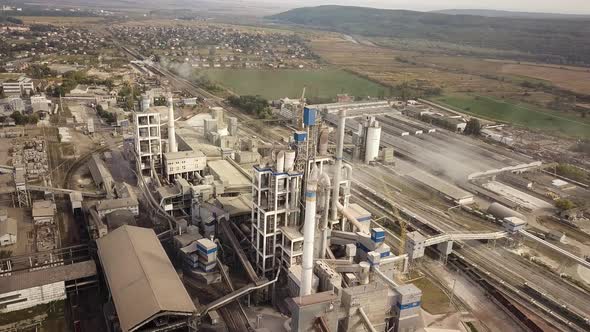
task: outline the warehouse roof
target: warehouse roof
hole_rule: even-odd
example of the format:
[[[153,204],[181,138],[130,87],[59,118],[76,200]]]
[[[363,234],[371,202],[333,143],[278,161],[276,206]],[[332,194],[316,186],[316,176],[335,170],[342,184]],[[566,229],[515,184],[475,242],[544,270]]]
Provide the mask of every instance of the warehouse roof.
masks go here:
[[[188,294],[159,241],[154,231],[150,229],[125,225],[97,240],[98,250],[100,258],[121,326],[123,331],[134,331],[145,325],[158,314],[189,316],[197,310]],[[140,302],[137,297],[141,296]]]
[[[20,273],[14,273],[2,277],[2,283],[0,283],[0,294],[46,285],[62,281],[67,281],[79,279],[96,275],[96,266],[93,260],[88,260],[71,264],[51,267],[37,270]]]

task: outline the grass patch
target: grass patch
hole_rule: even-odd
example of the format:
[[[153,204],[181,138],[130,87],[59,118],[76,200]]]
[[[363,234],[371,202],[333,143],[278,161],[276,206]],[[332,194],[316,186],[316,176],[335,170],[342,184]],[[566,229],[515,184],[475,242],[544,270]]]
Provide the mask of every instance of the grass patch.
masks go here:
[[[306,96],[314,98],[335,98],[337,94],[344,93],[359,97],[374,96],[372,97],[387,96],[389,89],[381,85],[342,70],[336,69],[308,70],[277,70],[233,69],[213,69],[200,71],[199,74],[204,74],[211,80],[241,95],[259,95],[268,99],[277,99],[285,97],[296,98],[301,97],[302,89],[306,86]]]
[[[551,111],[527,104],[501,100],[489,97],[466,94],[454,94],[431,98],[434,101],[450,108],[469,114],[490,120],[503,122],[523,127],[560,134],[564,136],[577,137],[590,137],[590,123],[577,117],[566,114],[559,114],[555,111]]]
[[[415,286],[422,290],[422,308],[431,314],[435,315],[447,313],[449,308],[449,299],[447,295],[436,285],[426,278],[423,278],[413,282]]]

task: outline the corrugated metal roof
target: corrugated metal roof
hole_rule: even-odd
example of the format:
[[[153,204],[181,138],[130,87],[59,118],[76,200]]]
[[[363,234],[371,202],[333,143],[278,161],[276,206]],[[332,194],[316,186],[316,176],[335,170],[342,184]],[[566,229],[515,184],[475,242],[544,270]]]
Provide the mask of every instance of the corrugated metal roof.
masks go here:
[[[124,225],[104,237],[97,240],[99,254],[117,312],[122,331],[133,331],[144,325],[155,315],[162,312],[181,315],[189,315],[197,310],[194,305],[153,230],[145,228]]]
[[[96,266],[93,260],[81,262],[72,264],[46,268],[34,271],[29,271],[21,273],[14,273],[9,276],[5,276],[1,278],[2,282],[0,282],[0,294],[11,292],[54,283],[61,281],[68,281],[96,275]]]

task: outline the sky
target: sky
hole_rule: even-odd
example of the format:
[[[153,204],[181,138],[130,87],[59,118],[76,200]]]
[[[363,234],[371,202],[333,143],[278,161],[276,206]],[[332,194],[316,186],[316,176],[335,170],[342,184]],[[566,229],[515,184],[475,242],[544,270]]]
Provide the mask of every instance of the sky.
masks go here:
[[[559,1],[553,0],[448,0],[422,0],[418,1],[404,0],[257,0],[260,2],[272,3],[276,4],[281,3],[289,7],[308,6],[314,6],[326,4],[332,4],[384,8],[426,11],[446,9],[487,9],[517,11],[534,12],[562,13],[573,14],[590,14],[590,0],[563,0]]]

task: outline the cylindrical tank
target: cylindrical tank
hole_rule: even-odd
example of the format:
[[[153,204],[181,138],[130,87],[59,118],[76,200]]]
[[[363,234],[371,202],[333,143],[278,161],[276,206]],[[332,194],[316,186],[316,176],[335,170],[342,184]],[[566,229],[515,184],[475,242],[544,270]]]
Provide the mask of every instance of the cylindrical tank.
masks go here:
[[[235,117],[229,117],[228,120],[229,124],[228,127],[229,135],[233,136],[237,136],[238,126],[238,119]]]
[[[276,168],[277,173],[283,173],[285,169],[285,153],[284,151],[280,151],[277,155]]]
[[[359,263],[360,269],[360,281],[361,285],[367,285],[369,282],[369,277],[370,265],[368,262],[364,261]]]
[[[285,152],[285,159],[284,170],[288,172],[293,170],[294,165],[296,156],[296,152],[291,150]]]
[[[380,143],[381,133],[381,128],[379,123],[375,121],[372,126],[367,128],[367,133],[365,151],[365,163],[369,163],[375,160],[378,156]]]
[[[490,214],[499,219],[502,219],[510,217],[515,217],[526,221],[526,218],[520,213],[501,204],[496,202],[493,202],[488,208],[486,213]]]
[[[149,96],[145,95],[142,95],[141,106],[141,110],[145,112],[146,111],[150,108],[151,104],[151,100],[150,100]]]
[[[328,154],[328,150],[329,132],[328,128],[323,128],[320,132],[319,136],[318,147],[318,153],[320,156],[324,156]]]

